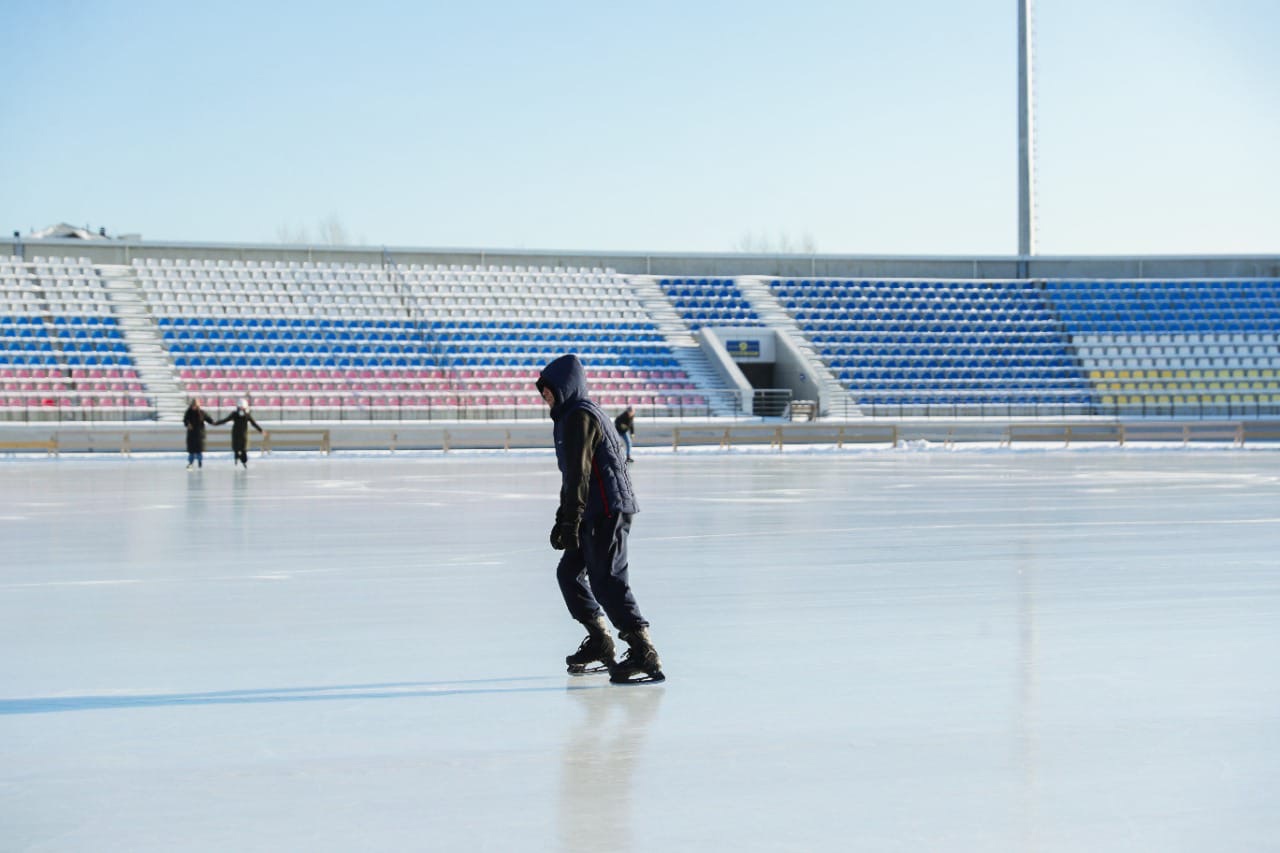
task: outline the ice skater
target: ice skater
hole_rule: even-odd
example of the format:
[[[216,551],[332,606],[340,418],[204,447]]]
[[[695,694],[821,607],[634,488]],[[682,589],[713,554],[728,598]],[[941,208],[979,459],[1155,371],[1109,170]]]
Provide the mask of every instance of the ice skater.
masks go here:
[[[570,615],[586,627],[588,634],[578,650],[565,658],[570,674],[608,670],[613,683],[660,682],[665,678],[645,620],[630,589],[627,543],[632,517],[639,510],[625,460],[623,443],[608,416],[589,398],[585,370],[576,355],[568,354],[555,359],[543,369],[535,385],[550,408],[557,460],[562,476],[559,504],[550,537],[551,547],[564,552],[557,567],[557,579]],[[614,660],[614,644],[605,615],[629,647],[621,661]]]
[[[188,454],[187,470],[191,470],[194,464],[202,469],[206,433],[205,424],[215,424],[213,417],[203,410],[199,398],[192,398],[184,415],[183,422],[186,429],[186,446]]]
[[[635,432],[634,419],[634,407],[629,405],[615,420],[615,427],[625,442],[626,456],[625,462],[632,463],[632,454],[633,436]]]
[[[249,403],[248,399],[241,399],[237,408],[226,416],[216,421],[213,425],[219,425],[232,422],[231,442],[233,454],[237,463],[241,464],[247,470],[248,425],[252,425],[260,435],[267,435],[250,414]]]

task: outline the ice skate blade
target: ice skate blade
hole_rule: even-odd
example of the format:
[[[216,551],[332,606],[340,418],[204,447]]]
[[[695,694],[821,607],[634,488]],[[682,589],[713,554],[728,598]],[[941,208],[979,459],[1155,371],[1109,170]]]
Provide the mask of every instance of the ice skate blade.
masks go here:
[[[660,671],[651,675],[643,674],[644,677],[637,678],[615,677],[611,675],[609,683],[622,686],[663,683],[666,679],[665,675]]]
[[[609,669],[605,664],[599,664],[590,666],[584,665],[574,665],[572,664],[567,667],[568,674],[575,676],[581,676],[597,674],[608,673]]]

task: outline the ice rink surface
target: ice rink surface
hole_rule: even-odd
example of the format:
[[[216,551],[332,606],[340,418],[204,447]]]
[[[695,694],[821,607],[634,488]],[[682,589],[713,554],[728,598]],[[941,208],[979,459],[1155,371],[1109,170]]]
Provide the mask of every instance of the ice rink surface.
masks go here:
[[[562,663],[584,634],[563,610],[547,540],[559,481],[551,454],[275,455],[236,472],[222,453],[191,474],[180,457],[0,459],[0,517],[6,553],[0,583],[0,849],[7,851],[851,851],[1256,851],[1280,846],[1280,451],[956,450],[910,448],[826,453],[646,453],[633,466],[642,508],[631,535],[632,580],[670,679],[662,686],[611,687],[603,677],[568,678]]]

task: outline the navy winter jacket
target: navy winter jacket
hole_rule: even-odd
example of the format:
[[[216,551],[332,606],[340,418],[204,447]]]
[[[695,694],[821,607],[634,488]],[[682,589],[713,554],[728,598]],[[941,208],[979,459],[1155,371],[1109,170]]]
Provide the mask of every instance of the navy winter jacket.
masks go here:
[[[626,452],[610,418],[589,398],[585,370],[576,355],[568,354],[554,360],[542,370],[536,387],[552,389],[556,402],[551,409],[557,458],[562,477],[560,505],[557,514],[557,521],[593,519],[618,513],[633,514],[639,510],[625,462]]]

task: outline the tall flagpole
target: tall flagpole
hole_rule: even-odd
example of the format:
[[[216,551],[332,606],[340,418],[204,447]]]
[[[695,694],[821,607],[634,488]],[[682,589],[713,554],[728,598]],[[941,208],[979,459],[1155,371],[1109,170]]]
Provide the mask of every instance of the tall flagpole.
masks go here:
[[[1018,255],[1024,258],[1036,254],[1036,241],[1034,215],[1035,188],[1033,131],[1034,121],[1032,98],[1032,45],[1030,28],[1032,0],[1017,0],[1018,13]]]

